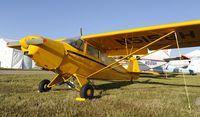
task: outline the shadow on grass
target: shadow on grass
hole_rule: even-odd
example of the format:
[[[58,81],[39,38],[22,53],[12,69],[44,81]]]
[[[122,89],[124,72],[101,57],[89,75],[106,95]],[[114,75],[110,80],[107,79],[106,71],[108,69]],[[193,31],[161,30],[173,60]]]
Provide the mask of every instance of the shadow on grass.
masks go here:
[[[116,89],[129,85],[133,84],[133,82],[129,81],[117,81],[113,82],[104,84],[96,85],[95,84],[95,89],[98,90],[103,90]]]
[[[103,96],[108,95],[110,94],[106,93],[106,90],[117,89],[119,89],[126,86],[134,84],[146,84],[161,85],[173,86],[182,87],[186,85],[182,84],[173,84],[169,83],[157,82],[151,81],[151,79],[147,79],[149,80],[141,81],[132,81],[134,82],[128,81],[112,81],[109,83],[107,83],[93,86],[95,87],[95,90],[101,90],[98,95],[94,96],[94,99],[97,99],[102,97]],[[60,88],[59,89],[55,89],[52,91],[67,91],[72,89]],[[187,87],[199,87],[200,89],[200,85],[187,85]],[[147,87],[150,88],[156,88],[155,86],[153,87]]]
[[[166,76],[165,74],[161,74],[159,75],[140,75],[140,77],[149,78],[153,78],[162,79],[166,79],[166,77],[169,78],[173,78],[178,76],[180,74],[169,74]]]
[[[162,85],[175,86],[181,87],[186,85],[184,84],[175,84],[167,83],[157,82],[153,82],[149,79],[150,80],[140,81],[134,81],[135,83],[144,84],[149,84]],[[187,87],[200,87],[200,85],[187,85]]]
[[[125,86],[133,84],[133,82],[129,81],[115,81],[113,82],[104,84],[96,85],[94,86],[96,90],[101,90],[99,94],[93,97],[96,98],[94,99],[101,98],[103,96],[108,95],[110,95],[104,92],[107,90],[114,89],[118,89]]]
[[[138,83],[139,84],[150,84],[161,85],[176,86],[180,87],[181,86],[185,86],[185,84],[173,84],[169,83],[157,82],[151,81],[151,79],[147,79],[149,80],[141,81],[132,81],[134,82],[128,81],[117,81],[109,83],[97,85],[95,87],[96,90],[107,90],[114,89],[118,89],[125,86]],[[186,85],[189,87],[200,87],[200,85]]]
[[[59,89],[55,89],[51,90],[56,92],[57,91],[68,91],[73,89],[65,88],[60,88]]]
[[[174,86],[179,87],[183,87],[186,85],[182,84],[172,84],[168,83],[156,82],[152,82],[151,79],[147,79],[149,80],[141,81],[133,81],[135,82],[127,81],[117,81],[109,83],[97,85],[95,87],[96,90],[103,90],[101,91],[100,91],[99,95],[93,97],[96,98],[101,98],[103,96],[108,95],[110,95],[105,93],[106,90],[115,89],[119,89],[119,88],[133,84],[146,84],[161,85]],[[187,85],[187,87],[199,87],[200,89],[200,85]],[[155,88],[157,87],[152,87]]]

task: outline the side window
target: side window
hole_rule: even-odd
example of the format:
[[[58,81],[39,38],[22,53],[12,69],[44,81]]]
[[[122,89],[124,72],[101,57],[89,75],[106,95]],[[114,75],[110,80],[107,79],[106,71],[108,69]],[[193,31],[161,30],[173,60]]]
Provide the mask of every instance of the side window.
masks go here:
[[[99,58],[99,50],[93,47],[88,44],[87,47],[87,52],[88,54],[97,58]]]

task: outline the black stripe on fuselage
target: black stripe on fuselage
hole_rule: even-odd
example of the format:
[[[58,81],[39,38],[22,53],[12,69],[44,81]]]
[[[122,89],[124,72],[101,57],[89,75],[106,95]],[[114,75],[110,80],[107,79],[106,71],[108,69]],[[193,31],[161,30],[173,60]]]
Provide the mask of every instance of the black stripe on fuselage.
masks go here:
[[[87,59],[99,64],[103,65],[104,67],[108,66],[100,62],[88,57],[78,53],[71,51],[68,50],[67,52],[71,53],[76,55]],[[125,72],[121,72],[117,70],[112,68],[112,70],[122,73],[123,73]],[[109,68],[111,68],[110,66]]]
[[[108,66],[100,62],[88,57],[78,53],[71,51],[68,50],[67,52],[74,54],[79,56],[90,60],[99,64],[103,65],[104,66]]]

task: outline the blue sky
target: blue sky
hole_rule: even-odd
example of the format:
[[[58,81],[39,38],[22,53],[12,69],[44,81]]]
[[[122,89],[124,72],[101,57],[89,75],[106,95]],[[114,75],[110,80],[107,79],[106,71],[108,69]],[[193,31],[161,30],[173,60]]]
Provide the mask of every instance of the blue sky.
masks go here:
[[[126,29],[147,26],[178,22],[192,20],[200,19],[199,10],[200,12],[200,6],[199,8],[200,0],[0,0],[0,37],[18,40],[23,37],[29,35],[39,35],[53,39],[65,37],[72,37],[80,35],[79,30],[82,26],[84,35],[90,34]],[[196,48],[186,49],[182,50],[182,53],[186,53]],[[172,55],[175,57],[176,53],[173,49]]]

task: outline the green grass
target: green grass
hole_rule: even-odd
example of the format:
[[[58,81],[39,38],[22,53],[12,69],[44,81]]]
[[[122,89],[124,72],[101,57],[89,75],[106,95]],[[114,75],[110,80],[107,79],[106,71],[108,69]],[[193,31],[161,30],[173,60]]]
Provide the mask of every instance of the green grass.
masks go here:
[[[191,113],[188,108],[188,104],[185,92],[183,79],[180,75],[174,78],[163,79],[165,78],[141,78],[133,83],[133,84],[128,81],[94,81],[96,89],[95,92],[95,98],[91,100],[81,101],[76,101],[75,98],[80,96],[78,92],[68,89],[67,85],[58,86],[54,87],[50,92],[44,93],[38,93],[37,89],[38,87],[38,83],[43,79],[51,79],[55,76],[52,74],[48,74],[32,75],[28,74],[24,75],[23,74],[13,75],[15,74],[8,75],[0,74],[0,116],[4,117],[25,116],[30,117],[37,116],[41,117],[48,116],[57,117],[66,116],[97,117],[95,116],[106,117],[125,117],[129,116],[144,117],[196,117],[200,116],[200,75],[196,76],[186,76],[186,80],[188,85],[188,89],[191,106]]]

